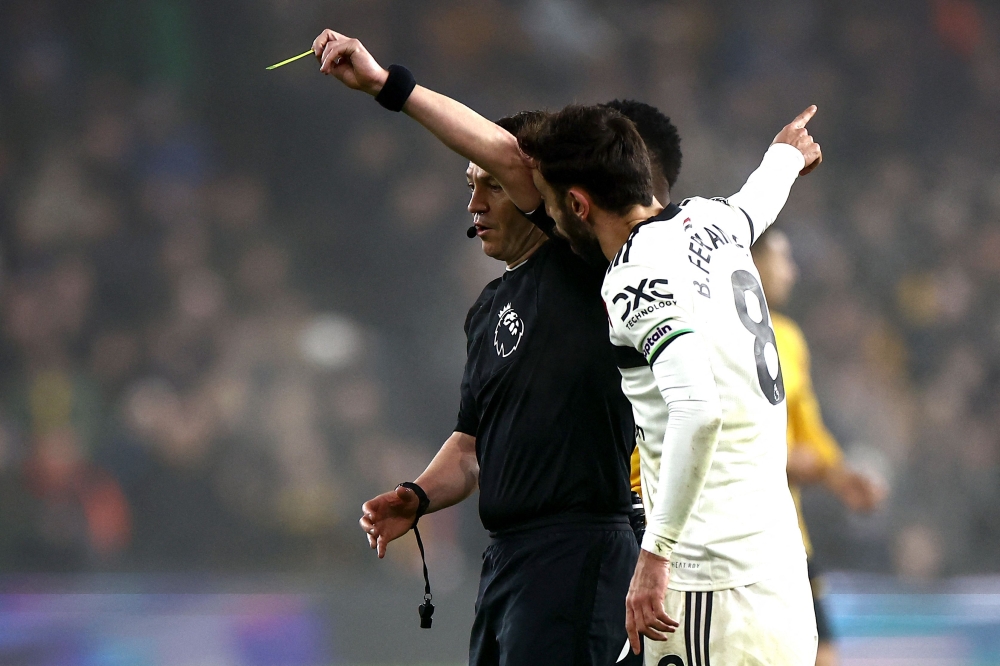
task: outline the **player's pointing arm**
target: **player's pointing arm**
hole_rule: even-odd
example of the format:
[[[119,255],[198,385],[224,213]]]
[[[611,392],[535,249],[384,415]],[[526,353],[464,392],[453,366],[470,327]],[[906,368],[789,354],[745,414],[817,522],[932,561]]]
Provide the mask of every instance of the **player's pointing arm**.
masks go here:
[[[523,211],[536,210],[541,200],[531,178],[531,171],[522,156],[515,137],[505,130],[459,102],[418,85],[404,68],[383,69],[360,42],[330,30],[325,30],[314,40],[313,49],[320,62],[322,72],[335,77],[351,89],[360,90],[378,98],[388,108],[404,111],[432,133],[449,148],[490,173],[502,186],[515,205]]]
[[[741,209],[748,218],[753,228],[753,242],[773,223],[786,201],[791,187],[797,176],[809,173],[822,162],[822,154],[819,144],[815,143],[805,126],[818,110],[814,104],[804,111],[777,134],[758,169],[753,172],[741,190],[728,198],[730,204]]]

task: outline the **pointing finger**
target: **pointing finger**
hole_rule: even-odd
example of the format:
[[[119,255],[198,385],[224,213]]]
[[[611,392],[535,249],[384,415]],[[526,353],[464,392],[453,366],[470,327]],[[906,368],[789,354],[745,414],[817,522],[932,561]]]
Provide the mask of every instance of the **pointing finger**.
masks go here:
[[[812,105],[804,110],[800,115],[795,118],[791,124],[793,128],[799,129],[804,128],[811,118],[814,116],[818,109],[817,105]]]

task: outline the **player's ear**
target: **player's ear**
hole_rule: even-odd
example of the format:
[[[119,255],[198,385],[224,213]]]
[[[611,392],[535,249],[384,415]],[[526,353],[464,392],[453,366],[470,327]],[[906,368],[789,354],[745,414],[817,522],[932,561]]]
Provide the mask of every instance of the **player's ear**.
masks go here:
[[[590,212],[591,206],[589,198],[583,190],[574,187],[569,189],[567,193],[567,202],[571,211],[577,216],[583,220],[587,220]]]

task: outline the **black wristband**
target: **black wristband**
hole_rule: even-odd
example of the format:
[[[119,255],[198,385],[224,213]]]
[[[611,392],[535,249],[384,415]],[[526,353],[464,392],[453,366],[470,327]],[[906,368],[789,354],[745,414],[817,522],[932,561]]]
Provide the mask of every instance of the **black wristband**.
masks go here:
[[[415,76],[405,67],[394,63],[388,67],[388,77],[383,87],[375,97],[376,101],[385,108],[391,111],[400,112],[416,85]]]
[[[421,517],[426,513],[429,506],[429,499],[424,490],[418,485],[412,482],[402,482],[397,486],[409,489],[417,495],[418,499],[418,506],[414,523],[414,527]]]

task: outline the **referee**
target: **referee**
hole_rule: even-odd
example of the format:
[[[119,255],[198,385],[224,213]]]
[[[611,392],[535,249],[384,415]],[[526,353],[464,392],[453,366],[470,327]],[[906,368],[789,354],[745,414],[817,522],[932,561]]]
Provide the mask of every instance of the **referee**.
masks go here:
[[[629,458],[635,443],[631,406],[623,395],[613,346],[608,343],[606,314],[599,293],[607,260],[592,266],[573,253],[566,242],[551,237],[552,221],[533,214],[537,227],[516,206],[510,192],[523,193],[525,175],[535,206],[541,210],[528,168],[518,159],[516,164],[493,164],[489,172],[472,163],[466,173],[472,193],[469,208],[485,253],[508,264],[503,276],[488,284],[465,320],[468,356],[461,389],[461,404],[455,431],[420,477],[364,504],[361,524],[381,558],[389,541],[405,534],[423,513],[453,505],[480,488],[480,516],[493,537],[484,559],[470,650],[470,664],[584,664],[639,663],[626,647],[624,601],[639,550],[630,525]],[[436,125],[430,116],[462,105],[419,87],[405,110],[453,149],[469,158],[497,153],[483,134],[509,141],[538,115],[526,112],[497,122],[506,133],[462,106],[466,120],[477,127]],[[633,116],[652,144],[663,147],[655,156],[663,191],[673,184],[680,165],[679,139],[669,120],[645,104],[615,101],[610,104]],[[341,60],[339,78],[353,88],[365,73],[354,71],[354,59],[377,73],[383,71],[354,39],[355,51]],[[411,79],[403,88],[385,81],[378,99],[384,106],[400,110],[415,87]],[[327,31],[315,42],[318,55],[332,42],[344,39]]]

